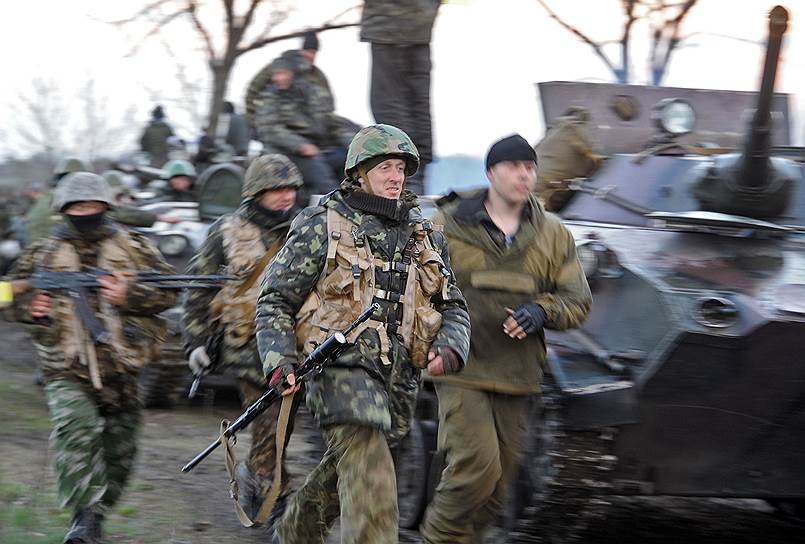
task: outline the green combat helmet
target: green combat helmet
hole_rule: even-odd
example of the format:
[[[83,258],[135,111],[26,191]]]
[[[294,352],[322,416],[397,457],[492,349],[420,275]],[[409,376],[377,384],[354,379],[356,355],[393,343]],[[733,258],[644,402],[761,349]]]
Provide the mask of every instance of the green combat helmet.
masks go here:
[[[245,180],[242,191],[242,198],[254,197],[262,191],[287,187],[293,187],[300,188],[303,184],[303,179],[296,165],[283,155],[279,154],[267,154],[259,157],[254,160],[246,171]]]
[[[195,169],[191,163],[185,160],[175,159],[167,162],[163,167],[163,179],[168,180],[177,176],[187,176],[193,178],[197,177]]]
[[[93,167],[81,159],[76,157],[64,157],[58,161],[54,168],[53,173],[55,179],[57,180],[70,173],[79,172],[91,172]]]
[[[358,132],[350,144],[345,164],[345,174],[349,179],[353,175],[358,165],[372,158],[385,155],[396,156],[406,161],[406,176],[412,176],[419,168],[419,152],[408,135],[399,128],[384,124],[378,124],[365,127]]]
[[[54,210],[61,211],[67,206],[76,202],[93,201],[103,202],[111,208],[114,204],[112,193],[108,183],[104,178],[96,174],[85,172],[79,172],[66,175],[60,182],[54,192],[54,196],[52,206]]]

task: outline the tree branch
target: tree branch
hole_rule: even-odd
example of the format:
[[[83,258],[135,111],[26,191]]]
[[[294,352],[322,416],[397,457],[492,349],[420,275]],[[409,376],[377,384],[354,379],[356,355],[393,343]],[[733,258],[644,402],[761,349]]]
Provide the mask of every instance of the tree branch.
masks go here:
[[[109,24],[120,26],[134,21],[148,14],[157,8],[170,1],[168,0],[158,0],[146,5],[143,9],[128,18],[115,21],[108,21],[108,25]]]
[[[214,62],[216,57],[211,37],[207,29],[203,25],[198,17],[196,10],[197,10],[197,6],[196,2],[192,0],[188,0],[187,5],[187,12],[190,16],[194,26],[203,40],[208,56],[210,62]]]
[[[132,57],[146,41],[149,38],[159,33],[162,28],[178,17],[186,13],[186,9],[182,9],[166,16],[157,22],[147,34],[143,36],[139,43],[135,44],[131,50],[124,57]]]
[[[617,69],[610,60],[604,53],[599,44],[594,41],[579,30],[558,17],[559,16],[547,6],[543,0],[537,0],[540,5],[545,9],[549,16],[566,29],[575,35],[590,46],[594,52],[605,64],[612,73],[617,76]]]
[[[261,48],[269,44],[289,39],[302,37],[308,32],[315,32],[317,33],[329,30],[358,26],[361,23],[341,23],[339,24],[325,24],[321,26],[275,36],[258,38],[248,45],[237,50],[237,56],[253,50]]]

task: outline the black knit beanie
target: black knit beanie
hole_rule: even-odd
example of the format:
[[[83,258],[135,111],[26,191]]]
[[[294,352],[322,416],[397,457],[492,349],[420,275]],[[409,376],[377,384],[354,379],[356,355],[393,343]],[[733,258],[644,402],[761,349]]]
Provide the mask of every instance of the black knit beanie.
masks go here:
[[[487,170],[491,169],[495,164],[505,161],[533,161],[536,165],[537,161],[537,156],[534,149],[523,137],[518,134],[514,134],[498,141],[491,146],[487,154],[485,165]]]
[[[307,32],[304,36],[302,45],[301,50],[319,50],[319,41],[317,36],[315,32]]]

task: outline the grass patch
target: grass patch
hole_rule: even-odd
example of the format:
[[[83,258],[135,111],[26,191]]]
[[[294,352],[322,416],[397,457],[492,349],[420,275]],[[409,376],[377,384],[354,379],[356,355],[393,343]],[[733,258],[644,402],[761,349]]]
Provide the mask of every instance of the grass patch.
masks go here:
[[[134,517],[139,511],[137,507],[129,505],[118,507],[117,512],[120,516],[128,518]]]
[[[41,391],[33,385],[27,386],[11,383],[0,383],[0,409],[5,413],[14,413],[15,417],[8,419],[4,430],[49,431],[51,426],[44,397]]]
[[[36,497],[26,497],[24,487],[20,485],[6,481],[4,474],[0,472],[0,541],[4,544],[56,544],[61,543],[66,529],[66,521],[59,516],[48,515],[51,509],[57,509],[54,497],[42,494]]]

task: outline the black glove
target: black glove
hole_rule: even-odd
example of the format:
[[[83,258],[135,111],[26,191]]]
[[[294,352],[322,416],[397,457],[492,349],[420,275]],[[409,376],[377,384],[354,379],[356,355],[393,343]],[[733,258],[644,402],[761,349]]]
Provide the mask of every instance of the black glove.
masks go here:
[[[530,335],[539,331],[544,325],[547,318],[546,313],[542,307],[535,303],[526,303],[517,307],[512,317],[520,326],[526,334]]]
[[[284,363],[276,367],[270,376],[269,381],[269,386],[281,394],[288,386],[286,379],[291,374],[296,374],[296,365],[289,363]]]

